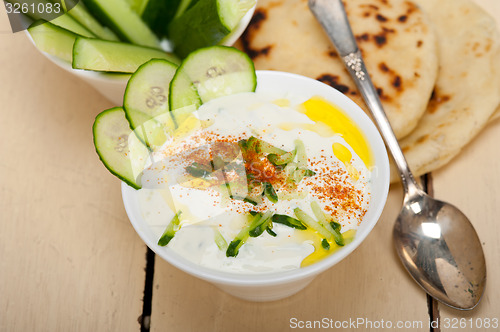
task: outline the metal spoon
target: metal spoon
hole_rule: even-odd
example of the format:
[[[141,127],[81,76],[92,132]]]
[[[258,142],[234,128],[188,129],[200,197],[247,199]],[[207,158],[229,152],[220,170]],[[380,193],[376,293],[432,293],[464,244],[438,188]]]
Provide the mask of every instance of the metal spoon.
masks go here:
[[[486,265],[481,243],[471,223],[462,212],[450,204],[434,199],[421,190],[415,181],[384,111],[376,91],[369,76],[352,32],[341,0],[309,0],[309,7],[334,44],[348,71],[355,82],[373,116],[400,173],[405,195],[402,209],[395,223],[393,236],[397,252],[404,266],[417,283],[430,295],[441,302],[454,308],[466,310],[474,308],[480,300],[484,290],[486,281]]]

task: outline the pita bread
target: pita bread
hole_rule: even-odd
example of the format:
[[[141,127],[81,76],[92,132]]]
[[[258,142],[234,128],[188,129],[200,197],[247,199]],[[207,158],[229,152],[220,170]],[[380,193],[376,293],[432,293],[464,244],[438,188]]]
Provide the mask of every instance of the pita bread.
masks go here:
[[[491,117],[490,120],[490,122],[494,121],[500,118],[500,107],[498,108],[497,109]]]
[[[424,112],[437,76],[437,50],[435,37],[424,14],[414,3],[404,0],[345,0],[346,11],[374,84],[377,88],[388,117],[398,137],[403,137],[413,129]],[[306,0],[259,0],[251,23],[241,39],[243,48],[253,60],[257,69],[279,70],[300,74],[323,81],[344,93],[366,110],[363,100],[325,33],[308,8]]]
[[[476,136],[487,123],[500,103],[500,38],[495,20],[478,6],[469,0],[414,0],[429,16],[435,28],[438,40],[440,69],[434,92],[427,109],[415,130],[399,142],[411,168],[416,176],[432,171],[443,165],[457,155],[464,146]],[[393,181],[398,176],[393,173]]]

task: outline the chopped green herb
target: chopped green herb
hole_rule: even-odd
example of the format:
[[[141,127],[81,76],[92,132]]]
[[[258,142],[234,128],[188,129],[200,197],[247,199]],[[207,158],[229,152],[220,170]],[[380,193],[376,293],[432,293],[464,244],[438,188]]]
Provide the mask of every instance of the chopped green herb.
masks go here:
[[[334,230],[339,231],[341,230],[341,226],[338,222],[334,221],[331,221],[330,224]]]
[[[249,232],[258,225],[263,216],[259,213],[254,214],[256,215],[252,215],[252,219],[251,219],[249,224],[240,231],[235,238],[229,245],[226,251],[226,257],[234,257],[238,255],[240,247],[244,244],[249,237]]]
[[[264,182],[264,188],[263,195],[265,195],[271,202],[276,203],[278,202],[278,197],[276,193],[276,192],[271,184],[267,182]]]
[[[274,165],[276,166],[285,165],[293,161],[294,157],[295,159],[296,150],[291,151],[293,152],[285,152],[281,154],[277,154],[273,153],[267,155],[267,159]]]
[[[256,137],[252,136],[251,137],[247,139],[246,146],[246,151],[250,151],[257,152],[256,149],[256,147],[258,143],[258,139]]]
[[[304,174],[305,177],[310,177],[315,175],[317,173],[309,169],[307,169]]]
[[[158,241],[158,245],[161,246],[165,246],[172,240],[175,235],[176,232],[180,229],[179,225],[180,221],[179,217],[181,213],[181,211],[180,211],[176,213],[167,226],[164,232]]]
[[[308,228],[300,221],[299,220],[292,217],[286,215],[276,214],[272,216],[272,220],[273,222],[278,223],[294,228],[302,230],[304,230]]]
[[[271,218],[273,213],[271,211],[267,211],[261,218],[255,226],[249,231],[249,235],[252,237],[257,237],[261,235],[268,227],[271,223]]]
[[[229,245],[226,251],[226,256],[229,257],[235,257],[237,256],[239,252],[239,248],[243,245],[244,241],[241,239],[234,239]]]
[[[311,203],[311,208],[315,216],[319,223],[320,224],[332,235],[336,243],[340,246],[344,246],[344,240],[342,235],[339,230],[335,230],[332,225],[328,222],[325,215],[320,206],[318,202],[314,201],[312,202]]]
[[[266,229],[267,233],[272,236],[274,237],[278,236],[277,235],[270,227],[269,225]]]
[[[328,241],[325,239],[323,239],[321,243],[323,248],[326,250],[329,250],[330,249],[330,245]]]
[[[238,141],[238,144],[241,150],[246,150],[247,148],[247,140],[245,139],[241,139],[243,140]]]
[[[230,198],[233,199],[238,200],[242,200],[244,202],[249,203],[255,206],[259,204],[258,199],[249,197],[250,196],[243,197],[232,195],[230,195]]]
[[[255,201],[247,197],[246,196],[243,200],[243,201],[251,204],[255,206],[259,204]]]
[[[345,242],[343,236],[340,232],[341,231],[335,230],[334,237],[334,239],[337,245],[342,246],[346,245],[345,244]]]

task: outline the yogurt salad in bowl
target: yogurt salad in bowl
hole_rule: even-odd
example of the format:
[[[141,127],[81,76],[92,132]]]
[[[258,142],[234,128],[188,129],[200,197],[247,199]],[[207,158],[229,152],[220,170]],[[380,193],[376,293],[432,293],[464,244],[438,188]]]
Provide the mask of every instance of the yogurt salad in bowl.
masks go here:
[[[122,193],[126,211],[135,229],[149,247],[168,262],[188,273],[211,282],[231,294],[244,299],[260,301],[273,300],[288,296],[305,287],[319,273],[331,267],[349,254],[364,240],[376,223],[384,207],[389,185],[388,160],[384,144],[372,122],[357,105],[335,89],[315,80],[288,73],[248,69],[235,69],[238,61],[224,60],[221,65],[213,56],[210,64],[201,64],[208,70],[190,70],[190,57],[179,68],[170,83],[169,110],[146,119],[126,140],[121,136],[121,156],[117,155],[116,144],[109,154],[106,147],[113,147],[113,137],[99,138],[107,133],[99,115],[94,126],[94,137],[97,151],[106,166],[123,180]],[[179,75],[188,77],[193,86],[182,94],[184,100],[190,100],[179,105],[176,87]],[[129,110],[126,92],[124,124],[137,116]],[[112,112],[117,122],[121,109],[102,112],[102,121]],[[199,97],[197,106],[193,98],[184,98],[195,90]],[[115,123],[113,131],[130,130],[127,124],[119,130]]]
[[[145,170],[142,179],[143,189],[136,192],[143,218],[156,234],[159,245],[165,245],[188,260],[208,268],[237,273],[266,273],[290,270],[309,265],[327,256],[351,241],[370,204],[372,155],[362,133],[341,111],[322,98],[314,97],[304,100],[298,96],[259,92],[243,93],[216,99],[205,104],[187,120],[189,128],[178,137],[174,136],[152,155],[154,160],[159,160]],[[338,130],[344,131],[345,135],[338,135]]]

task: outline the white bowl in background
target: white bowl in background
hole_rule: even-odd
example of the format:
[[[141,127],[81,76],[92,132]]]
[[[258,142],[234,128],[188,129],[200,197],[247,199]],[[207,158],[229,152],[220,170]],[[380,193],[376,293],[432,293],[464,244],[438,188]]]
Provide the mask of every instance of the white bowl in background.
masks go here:
[[[375,163],[372,174],[371,202],[353,241],[322,260],[309,266],[289,271],[264,274],[236,274],[211,269],[197,265],[177,254],[167,247],[161,247],[157,245],[158,237],[143,218],[135,190],[122,182],[122,194],[125,208],[132,225],[143,240],[157,255],[181,270],[201,279],[208,281],[230,294],[243,299],[254,301],[268,301],[280,299],[291,295],[299,291],[309,284],[316,275],[332,267],[346,257],[363,242],[378,221],[384,207],[388,192],[390,176],[388,158],[385,146],[375,126],[369,118],[354,102],[338,91],[327,85],[315,80],[294,74],[271,71],[257,71],[257,91],[275,92],[278,97],[288,93],[308,98],[319,95],[344,110],[359,127],[364,134],[373,153]]]
[[[129,74],[120,74],[99,72],[82,70],[72,68],[71,64],[47,53],[41,52],[42,54],[59,67],[81,79],[86,82],[114,104],[118,106],[123,104],[123,97],[126,86],[130,76]],[[256,7],[255,6],[249,10],[234,30],[221,41],[221,45],[229,46],[233,45],[242,34],[250,22]],[[167,42],[161,44],[166,51],[172,51]],[[35,47],[36,46],[27,29],[26,34]]]

